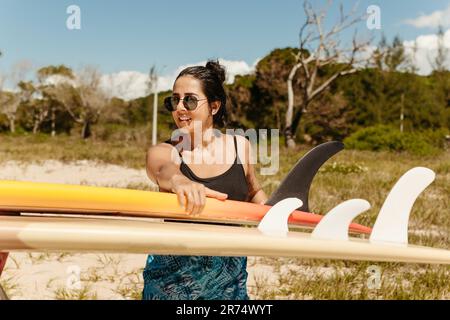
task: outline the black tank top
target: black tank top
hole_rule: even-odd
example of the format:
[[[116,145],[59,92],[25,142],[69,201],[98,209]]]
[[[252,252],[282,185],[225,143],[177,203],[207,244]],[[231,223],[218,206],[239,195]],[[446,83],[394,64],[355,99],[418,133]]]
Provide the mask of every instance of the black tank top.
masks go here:
[[[246,201],[248,196],[249,190],[245,173],[242,163],[238,160],[238,156],[236,136],[233,136],[236,156],[234,161],[230,168],[225,172],[217,176],[205,178],[198,177],[188,166],[183,160],[182,156],[180,155],[182,161],[180,165],[180,171],[188,178],[193,181],[198,182],[213,190],[228,194],[228,200]]]

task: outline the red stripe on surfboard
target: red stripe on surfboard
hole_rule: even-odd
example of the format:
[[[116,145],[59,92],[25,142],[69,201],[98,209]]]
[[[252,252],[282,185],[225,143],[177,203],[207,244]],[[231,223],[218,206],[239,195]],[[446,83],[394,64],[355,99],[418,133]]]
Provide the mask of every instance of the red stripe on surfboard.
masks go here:
[[[207,217],[214,219],[214,218],[224,220],[242,219],[249,221],[260,221],[271,207],[272,206],[230,200],[222,201],[214,199],[208,199],[204,211],[208,212]],[[315,226],[320,222],[323,217],[322,215],[295,210],[290,216],[288,220],[290,224],[310,226]],[[351,223],[348,229],[352,232],[370,234],[372,230],[371,228],[355,223]]]

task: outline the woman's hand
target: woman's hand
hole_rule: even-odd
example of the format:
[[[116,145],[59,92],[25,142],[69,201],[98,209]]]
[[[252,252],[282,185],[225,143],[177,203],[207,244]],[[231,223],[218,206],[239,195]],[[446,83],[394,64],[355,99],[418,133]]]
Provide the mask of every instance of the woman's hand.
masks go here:
[[[206,201],[206,197],[210,197],[215,198],[219,200],[225,200],[228,195],[208,188],[203,185],[203,184],[192,181],[184,176],[182,175],[174,175],[171,180],[171,191],[177,195],[178,201],[181,207],[184,207],[186,212],[190,214],[195,216],[200,214],[204,208]]]

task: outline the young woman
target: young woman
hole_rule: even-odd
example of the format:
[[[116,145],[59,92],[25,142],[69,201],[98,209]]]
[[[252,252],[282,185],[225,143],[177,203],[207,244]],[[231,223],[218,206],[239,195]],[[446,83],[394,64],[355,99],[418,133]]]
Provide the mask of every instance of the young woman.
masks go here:
[[[190,214],[197,215],[203,210],[206,197],[263,203],[268,199],[258,184],[250,157],[250,143],[242,136],[232,136],[213,129],[223,124],[226,116],[226,95],[223,85],[225,78],[225,69],[216,61],[208,61],[206,66],[188,67],[181,72],[174,83],[172,97],[166,98],[165,105],[171,112],[176,125],[179,129],[187,134],[189,146],[179,152],[170,141],[151,147],[147,154],[147,173],[150,179],[159,185],[160,191],[176,193],[181,206]],[[164,256],[154,255],[148,257],[143,276],[144,280],[143,299],[248,299],[246,284],[247,278],[247,257],[175,256]]]

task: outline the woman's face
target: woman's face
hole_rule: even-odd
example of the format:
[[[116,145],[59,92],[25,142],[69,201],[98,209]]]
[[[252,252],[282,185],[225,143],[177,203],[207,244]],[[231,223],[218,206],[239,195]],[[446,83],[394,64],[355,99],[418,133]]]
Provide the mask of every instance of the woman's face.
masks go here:
[[[180,100],[176,108],[177,109],[171,113],[178,128],[188,129],[189,133],[194,133],[194,120],[197,127],[201,122],[202,130],[212,126],[212,115],[218,111],[217,102],[212,103],[210,108],[209,106],[210,102],[206,100],[206,97],[202,89],[201,82],[195,78],[190,76],[182,76],[175,81],[173,88],[173,97],[178,97]],[[187,96],[192,96],[199,100],[195,109],[190,111],[185,108],[183,104],[183,99]]]

